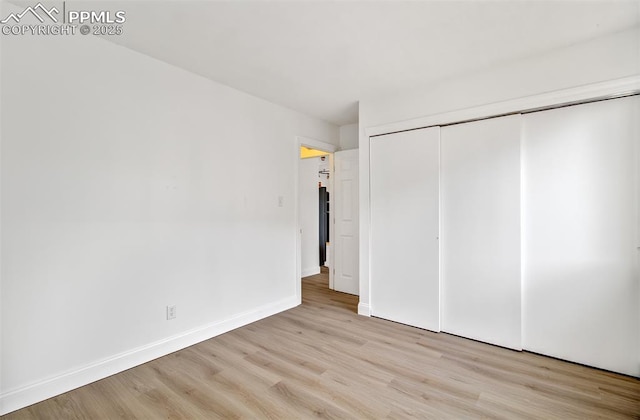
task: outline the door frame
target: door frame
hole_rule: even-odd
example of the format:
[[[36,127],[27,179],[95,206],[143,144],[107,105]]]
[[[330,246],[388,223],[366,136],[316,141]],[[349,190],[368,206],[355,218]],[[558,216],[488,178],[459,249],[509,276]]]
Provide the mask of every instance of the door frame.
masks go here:
[[[334,192],[333,177],[334,173],[333,160],[333,154],[340,149],[336,145],[329,143],[302,136],[296,136],[295,143],[295,161],[294,166],[295,174],[294,178],[295,221],[296,257],[296,298],[299,305],[302,301],[301,290],[301,239],[300,216],[300,204],[299,200],[300,194],[299,175],[300,147],[304,146],[325,152],[330,153],[329,176],[329,181],[330,191]],[[333,214],[335,203],[335,198],[333,193],[329,203],[330,218],[329,231],[330,241],[334,235],[334,223]],[[329,288],[333,288],[333,268],[329,269]],[[333,243],[330,249],[330,260],[333,264],[335,252],[335,247]],[[323,261],[319,261],[321,266]]]

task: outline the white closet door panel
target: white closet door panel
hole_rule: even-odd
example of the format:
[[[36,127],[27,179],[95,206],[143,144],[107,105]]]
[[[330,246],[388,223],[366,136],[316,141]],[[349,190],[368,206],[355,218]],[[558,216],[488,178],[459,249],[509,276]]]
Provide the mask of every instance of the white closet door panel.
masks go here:
[[[450,126],[441,128],[442,251],[442,331],[510,348],[521,349],[520,180],[520,145],[521,115],[516,115]]]
[[[525,116],[523,128],[525,193],[523,197],[524,217],[523,344],[526,349],[581,363],[636,376],[640,376],[640,295],[637,260],[637,238],[638,145],[640,133],[640,100],[636,96],[534,113]]]
[[[435,331],[440,329],[439,310],[439,127],[373,137],[370,144],[371,255],[371,313],[375,316]]]

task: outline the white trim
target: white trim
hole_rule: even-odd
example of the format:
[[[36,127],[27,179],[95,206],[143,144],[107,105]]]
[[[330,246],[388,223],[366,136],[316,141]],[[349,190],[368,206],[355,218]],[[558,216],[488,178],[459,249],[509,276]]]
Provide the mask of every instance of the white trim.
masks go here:
[[[371,315],[370,306],[367,304],[363,303],[359,303],[358,306],[357,311],[358,309],[358,315],[360,315],[370,317]]]
[[[328,259],[333,265],[335,260],[335,252],[334,248],[338,242],[334,241],[335,235],[335,217],[336,199],[334,177],[335,179],[335,151],[329,155],[329,183],[330,194],[329,203],[329,213],[330,217],[329,226],[329,242],[334,244],[334,246],[330,246],[328,250],[328,255],[325,255],[325,259]],[[334,291],[334,283],[335,273],[334,266],[332,265],[327,267],[329,270],[329,288]],[[319,263],[322,265],[327,265],[322,262]]]
[[[404,121],[366,128],[365,132],[368,137],[394,132],[447,124],[474,119],[541,108],[561,104],[634,93],[640,91],[640,75],[556,91],[510,100],[429,116],[421,117]]]
[[[443,305],[442,300],[443,290],[442,249],[442,243],[441,239],[442,235],[442,163],[442,130],[440,127],[438,130],[438,203],[438,325],[436,333],[442,331],[443,319]]]
[[[338,146],[333,144],[301,136],[297,136],[298,146],[304,146],[326,152],[333,153],[338,150]],[[299,150],[298,152],[298,158],[299,156]]]
[[[301,275],[302,278],[310,276],[319,274],[321,271],[320,266],[316,267],[308,268],[302,270]]]
[[[0,311],[0,393],[2,390],[2,379],[3,375],[2,370],[3,360],[2,351],[3,347],[2,320],[2,311]],[[2,268],[2,242],[0,239],[0,302],[2,302],[3,295],[2,291],[3,289],[3,285],[2,274],[4,271]],[[1,212],[2,206],[2,197],[3,197],[1,185],[4,185],[1,181],[2,177],[0,174],[0,221],[2,220],[2,216]],[[2,150],[3,150],[2,143],[3,143],[1,134],[0,137],[0,160],[1,162]],[[0,415],[2,415],[3,407],[4,405],[0,397]],[[2,238],[2,225],[0,222],[0,238]],[[3,115],[1,111],[2,106],[2,101],[0,101],[0,115]],[[0,85],[0,98],[2,89]],[[1,66],[0,67],[0,75],[1,73]],[[0,128],[0,134],[2,131]]]
[[[294,307],[299,304],[294,296],[236,315],[224,320],[193,329],[189,331],[130,350],[48,379],[17,389],[0,394],[0,416],[85,385],[150,361],[251,323]]]
[[[371,290],[370,277],[370,273],[371,263],[370,259],[371,251],[371,225],[370,202],[370,137],[363,137],[364,130],[361,126],[359,129],[359,146],[358,150],[359,160],[358,170],[359,174],[358,186],[359,204],[359,295],[358,315],[371,316],[370,303]]]
[[[294,281],[295,293],[296,299],[299,305],[302,301],[301,290],[301,264],[302,266],[301,255],[302,230],[300,226],[300,211],[299,192],[300,184],[299,180],[300,176],[300,138],[296,137],[295,141],[294,168],[293,172],[294,184],[294,198],[293,198],[295,226],[295,237],[296,269]]]

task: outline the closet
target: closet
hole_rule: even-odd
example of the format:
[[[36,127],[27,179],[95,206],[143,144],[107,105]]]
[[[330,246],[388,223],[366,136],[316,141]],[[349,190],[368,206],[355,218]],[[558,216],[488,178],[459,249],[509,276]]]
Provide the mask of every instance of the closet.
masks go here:
[[[474,121],[370,137],[370,236],[371,315],[435,331],[441,331],[518,350],[523,349],[634,376],[640,376],[640,284],[638,268],[640,125],[640,97],[636,95]]]

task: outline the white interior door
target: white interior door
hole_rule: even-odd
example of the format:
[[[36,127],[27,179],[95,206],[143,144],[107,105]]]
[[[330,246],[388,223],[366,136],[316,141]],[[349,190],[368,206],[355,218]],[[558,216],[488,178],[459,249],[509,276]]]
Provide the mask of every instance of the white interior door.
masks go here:
[[[439,252],[439,128],[435,127],[370,138],[371,261],[371,315],[435,331],[440,331]]]
[[[318,248],[319,240],[319,217],[318,194],[318,178],[319,158],[299,159],[299,213],[301,264],[301,277],[306,277],[320,273],[320,265]]]
[[[521,349],[520,181],[520,145],[521,115],[515,115],[449,126],[441,128],[441,185],[442,237],[441,242],[442,258],[442,331],[514,349]]]
[[[358,149],[334,152],[334,193],[332,198],[335,224],[334,233],[335,239],[329,239],[334,249],[334,269],[335,267],[333,286],[334,290],[357,295],[359,294],[359,278],[358,274],[359,264],[359,221],[358,172]]]
[[[528,350],[640,377],[640,290],[637,255],[638,237],[638,154],[640,138],[640,98],[636,96],[528,114],[523,117],[524,154],[523,237],[524,276],[523,289],[523,346]]]

